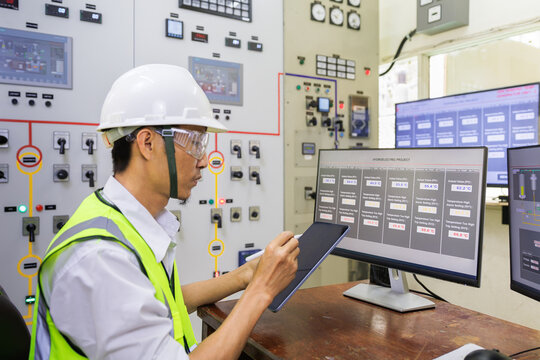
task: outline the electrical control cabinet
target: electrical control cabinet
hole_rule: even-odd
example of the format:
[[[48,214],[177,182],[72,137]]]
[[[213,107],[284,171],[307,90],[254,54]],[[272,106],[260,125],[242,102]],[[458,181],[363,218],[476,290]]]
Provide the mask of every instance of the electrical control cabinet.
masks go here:
[[[135,66],[151,63],[166,63],[187,67],[210,99],[214,117],[229,129],[229,133],[212,135],[207,152],[210,166],[202,172],[203,179],[192,191],[191,197],[185,205],[171,199],[168,208],[182,212],[181,230],[178,235],[177,258],[181,283],[189,283],[233,270],[238,266],[238,253],[248,253],[253,249],[261,249],[283,230],[283,135],[279,93],[283,69],[283,10],[281,2],[251,1],[227,1],[222,5],[209,2],[183,1],[180,9],[178,0],[168,0],[159,2],[135,1]],[[183,22],[183,39],[165,37],[165,18],[171,18]],[[229,4],[233,15],[247,11],[245,19],[222,15],[220,8],[227,14]],[[192,314],[191,320],[198,337],[200,320]],[[241,7],[249,4],[249,9],[238,12],[235,3]]]
[[[285,154],[284,162],[285,188],[285,228],[300,234],[312,223],[315,200],[317,162],[319,149],[338,148],[377,147],[378,134],[377,128],[378,108],[378,55],[379,29],[378,0],[337,2],[328,0],[313,1],[284,1],[284,29],[285,33],[284,54],[284,128]],[[347,260],[330,257],[321,265],[345,276],[341,281],[347,281]],[[306,282],[308,286],[321,285],[324,278],[333,277],[320,269]]]
[[[86,1],[73,0],[53,7],[45,1],[21,1],[19,7],[0,7],[0,43],[2,47],[0,59],[0,101],[2,112],[0,119],[0,171],[6,173],[0,179],[0,225],[3,233],[0,243],[0,284],[23,316],[27,325],[31,326],[36,288],[37,272],[50,241],[73,213],[83,199],[98,188],[103,187],[112,170],[110,152],[103,144],[96,130],[103,100],[114,79],[133,66],[133,19],[125,15],[134,13],[132,2],[96,0],[90,4]],[[103,23],[87,22],[75,15],[89,6],[104,16]],[[9,73],[4,66],[9,63],[16,72]],[[60,47],[56,41],[65,41]]]

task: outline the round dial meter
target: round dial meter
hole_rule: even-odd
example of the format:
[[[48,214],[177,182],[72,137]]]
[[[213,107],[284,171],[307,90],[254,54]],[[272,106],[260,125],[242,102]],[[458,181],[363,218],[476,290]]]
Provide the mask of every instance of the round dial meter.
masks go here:
[[[352,29],[359,30],[360,28],[361,23],[361,19],[359,14],[355,12],[349,12],[348,14],[347,21],[348,27]]]
[[[325,8],[322,4],[318,3],[312,3],[311,6],[311,16],[313,20],[317,21],[322,22],[325,20],[326,14],[326,10]]]
[[[330,21],[332,24],[340,26],[343,25],[344,20],[344,16],[343,11],[339,8],[335,7],[337,8],[332,8],[330,11]]]
[[[361,0],[348,0],[348,4],[352,6],[359,7],[360,7]]]

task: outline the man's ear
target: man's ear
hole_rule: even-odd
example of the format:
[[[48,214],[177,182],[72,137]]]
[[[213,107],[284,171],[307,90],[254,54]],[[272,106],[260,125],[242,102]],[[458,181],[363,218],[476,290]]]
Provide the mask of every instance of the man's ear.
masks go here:
[[[138,150],[142,157],[146,159],[146,160],[150,160],[154,153],[156,149],[156,142],[159,136],[156,132],[148,128],[144,128],[138,131],[136,138],[136,143]]]

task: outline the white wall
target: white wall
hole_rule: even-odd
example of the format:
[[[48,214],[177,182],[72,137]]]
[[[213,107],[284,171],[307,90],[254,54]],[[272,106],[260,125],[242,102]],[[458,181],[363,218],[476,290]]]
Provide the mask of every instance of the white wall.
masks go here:
[[[501,225],[501,208],[488,206],[485,217],[482,276],[481,289],[473,288],[425,277],[420,277],[429,288],[455,304],[536,329],[540,329],[540,303],[509,290],[509,250],[508,225]],[[521,32],[525,29],[536,30],[540,29],[540,1],[536,0],[470,0],[470,25],[432,36],[419,34],[406,44],[402,57],[440,52],[451,48],[458,42],[460,47],[478,43],[498,32],[508,34],[515,32]],[[393,56],[403,36],[416,27],[416,0],[380,0],[380,57],[382,62],[388,62]],[[493,71],[489,74],[473,73],[468,76],[477,77],[482,84],[488,87],[511,85],[514,79],[516,83],[540,81],[536,72],[525,69],[519,70],[512,80],[506,78],[507,72],[494,69],[493,63],[490,67]],[[452,84],[446,89],[450,92],[465,88],[464,84]],[[410,276],[409,283],[412,289],[422,290]],[[473,63],[477,64],[481,59],[468,59],[471,63],[470,69],[474,69]],[[490,76],[494,77],[486,84],[486,78]]]
[[[434,45],[445,44],[473,36],[486,33],[493,29],[531,20],[540,20],[540,1],[536,0],[470,0],[470,11],[469,26],[459,28],[432,36],[417,34],[412,41],[407,43],[403,51],[402,56],[432,49]],[[380,0],[380,58],[382,62],[386,62],[393,57],[401,40],[407,33],[416,28],[416,0]]]

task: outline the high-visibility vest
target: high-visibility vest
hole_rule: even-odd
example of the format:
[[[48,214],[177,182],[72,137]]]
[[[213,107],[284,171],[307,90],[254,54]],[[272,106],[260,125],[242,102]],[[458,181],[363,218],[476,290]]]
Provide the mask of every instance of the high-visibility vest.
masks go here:
[[[57,234],[49,246],[38,275],[38,286],[33,319],[33,324],[30,354],[30,359],[86,359],[84,353],[73,344],[67,337],[60,333],[51,317],[48,304],[44,298],[40,296],[41,290],[41,271],[49,259],[54,258],[69,246],[75,246],[79,243],[90,240],[105,241],[115,241],[134,254],[139,262],[141,270],[148,278],[155,288],[155,297],[168,307],[173,324],[173,330],[174,338],[190,353],[197,345],[186,307],[184,303],[175,260],[173,268],[173,274],[170,282],[162,262],[158,262],[150,247],[116,206],[107,202],[98,190],[86,198],[73,215]]]

